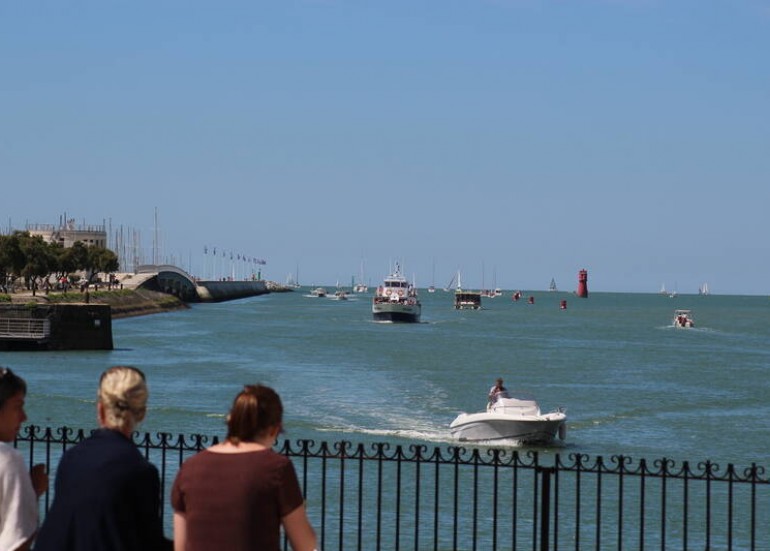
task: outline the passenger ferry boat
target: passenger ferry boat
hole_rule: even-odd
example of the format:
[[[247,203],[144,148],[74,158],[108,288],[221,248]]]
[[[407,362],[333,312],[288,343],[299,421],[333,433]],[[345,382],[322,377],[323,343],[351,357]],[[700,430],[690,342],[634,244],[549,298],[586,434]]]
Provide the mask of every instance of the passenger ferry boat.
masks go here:
[[[455,291],[454,308],[457,309],[481,309],[481,293],[477,291],[465,291],[459,289]]]
[[[421,304],[418,298],[416,287],[408,282],[401,272],[401,267],[397,264],[394,272],[385,278],[382,285],[378,287],[373,298],[372,307],[373,318],[375,321],[417,323],[421,320]]]

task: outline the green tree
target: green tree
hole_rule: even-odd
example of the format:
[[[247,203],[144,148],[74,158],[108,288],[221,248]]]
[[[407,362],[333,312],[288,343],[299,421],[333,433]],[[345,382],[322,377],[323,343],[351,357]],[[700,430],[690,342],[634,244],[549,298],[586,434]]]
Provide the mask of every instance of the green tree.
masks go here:
[[[101,247],[88,247],[88,253],[86,270],[89,272],[89,281],[91,281],[96,273],[101,272],[113,272],[118,270],[119,266],[119,262],[115,253],[108,249]]]
[[[89,264],[89,248],[83,243],[79,241],[74,243],[72,247],[66,248],[61,248],[58,254],[59,260],[58,273],[59,277],[67,275],[78,270],[86,270]]]
[[[58,262],[51,246],[43,240],[42,236],[31,236],[26,232],[20,236],[19,246],[24,256],[24,265],[18,273],[24,278],[27,289],[31,289],[33,283],[36,278],[46,278],[54,271]]]
[[[29,238],[29,232],[16,232],[7,236],[0,236],[0,272],[2,272],[3,276],[10,277],[14,275],[19,275],[26,262],[25,254],[21,246],[21,242],[23,238]]]

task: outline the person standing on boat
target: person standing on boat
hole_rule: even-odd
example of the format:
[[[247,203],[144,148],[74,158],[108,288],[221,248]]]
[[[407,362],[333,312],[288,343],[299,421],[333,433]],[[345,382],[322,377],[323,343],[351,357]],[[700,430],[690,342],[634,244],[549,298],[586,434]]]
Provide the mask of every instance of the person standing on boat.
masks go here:
[[[503,378],[496,378],[496,384],[492,386],[488,394],[488,400],[490,404],[494,403],[500,398],[511,398],[507,388],[503,384]]]

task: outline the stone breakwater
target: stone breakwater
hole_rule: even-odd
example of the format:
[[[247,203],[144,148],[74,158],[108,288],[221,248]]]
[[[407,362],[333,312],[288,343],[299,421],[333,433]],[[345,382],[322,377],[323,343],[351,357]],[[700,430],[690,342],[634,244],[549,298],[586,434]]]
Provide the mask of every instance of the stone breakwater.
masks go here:
[[[189,305],[174,295],[144,288],[124,289],[115,289],[109,290],[101,286],[97,291],[92,288],[87,291],[72,290],[66,293],[23,292],[6,295],[0,295],[0,299],[5,298],[5,302],[12,304],[37,304],[41,305],[52,304],[91,304],[110,305],[113,318],[121,318],[188,309]],[[279,292],[289,292],[293,290],[272,281],[264,281],[264,294]],[[219,300],[226,300],[230,298],[242,298],[238,296],[221,296]]]

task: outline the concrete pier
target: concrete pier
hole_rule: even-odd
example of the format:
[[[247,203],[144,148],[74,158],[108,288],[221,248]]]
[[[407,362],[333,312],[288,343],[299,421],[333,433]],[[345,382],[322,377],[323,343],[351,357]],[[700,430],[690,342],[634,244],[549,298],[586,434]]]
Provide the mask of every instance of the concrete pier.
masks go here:
[[[0,350],[6,351],[17,350],[113,350],[111,309],[109,305],[77,303],[63,304],[0,304]]]
[[[270,292],[265,282],[261,280],[257,281],[203,281],[197,280],[178,267],[169,265],[143,265],[138,268],[136,273],[131,279],[125,281],[126,285],[158,291],[176,296],[185,302],[191,303],[198,302],[218,302],[265,294]]]
[[[197,281],[196,292],[201,302],[216,302],[261,295],[269,292],[264,281]]]

